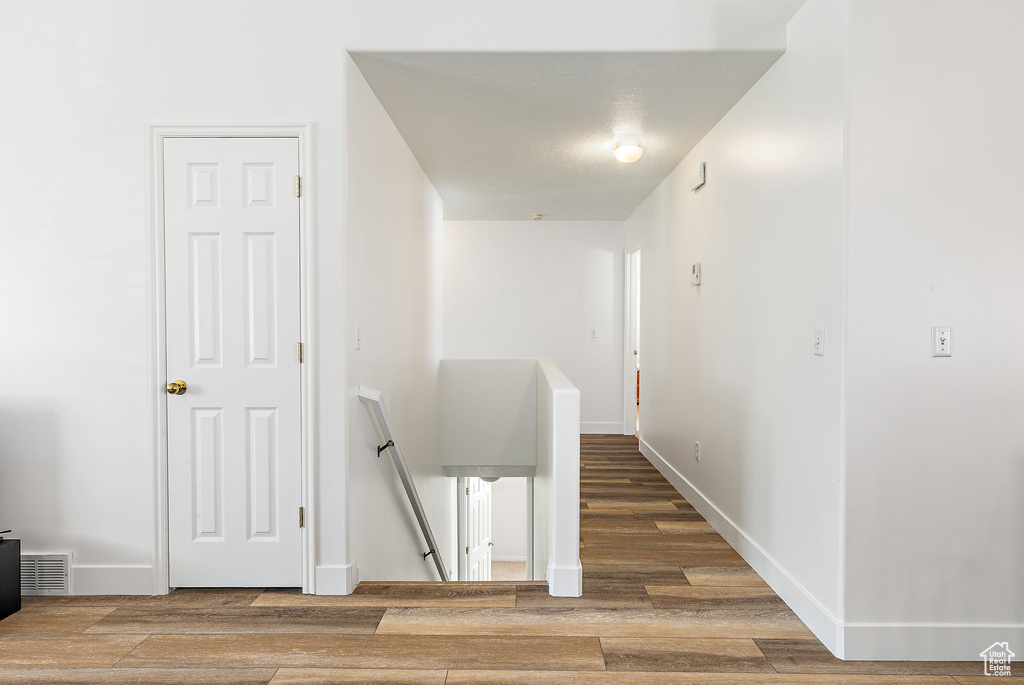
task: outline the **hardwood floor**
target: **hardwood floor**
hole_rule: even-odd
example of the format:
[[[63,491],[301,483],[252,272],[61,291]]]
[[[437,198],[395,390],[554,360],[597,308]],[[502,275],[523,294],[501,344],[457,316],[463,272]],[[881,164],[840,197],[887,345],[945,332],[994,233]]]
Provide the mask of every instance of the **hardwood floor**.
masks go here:
[[[543,583],[362,583],[352,596],[305,596],[294,590],[178,590],[162,597],[94,596],[25,599],[23,611],[0,622],[0,683],[166,685],[304,685],[337,683],[551,685],[841,684],[966,685],[982,680],[981,663],[845,662],[835,659],[758,576],[638,452],[636,439],[620,436],[582,436],[581,555],[584,567],[584,595],[580,598],[550,598]]]

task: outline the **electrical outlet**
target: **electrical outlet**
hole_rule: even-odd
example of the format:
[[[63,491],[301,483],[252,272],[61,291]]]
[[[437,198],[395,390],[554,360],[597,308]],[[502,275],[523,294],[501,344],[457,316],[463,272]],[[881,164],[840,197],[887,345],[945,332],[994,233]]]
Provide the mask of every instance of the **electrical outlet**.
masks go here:
[[[593,329],[590,329],[590,338],[592,339],[596,339],[597,337],[597,333],[596,329],[591,328]]]
[[[820,325],[815,327],[814,348],[814,355],[819,356],[824,356],[825,352],[825,325]]]
[[[932,326],[932,357],[951,357],[951,326]]]
[[[701,457],[701,444],[698,440],[695,443],[694,457],[696,461],[700,461]]]

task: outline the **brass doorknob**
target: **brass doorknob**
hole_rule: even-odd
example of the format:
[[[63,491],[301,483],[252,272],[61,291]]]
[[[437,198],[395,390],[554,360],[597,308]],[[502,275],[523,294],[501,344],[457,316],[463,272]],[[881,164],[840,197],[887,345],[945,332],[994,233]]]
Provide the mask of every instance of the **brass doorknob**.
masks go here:
[[[184,394],[187,390],[187,386],[185,381],[178,380],[167,384],[166,389],[169,394],[180,395]]]

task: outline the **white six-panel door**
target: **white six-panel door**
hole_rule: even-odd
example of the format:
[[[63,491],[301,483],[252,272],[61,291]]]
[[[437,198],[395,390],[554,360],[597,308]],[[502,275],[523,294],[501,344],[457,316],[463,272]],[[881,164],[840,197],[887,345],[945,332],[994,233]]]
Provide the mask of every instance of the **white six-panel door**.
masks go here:
[[[491,525],[491,484],[479,478],[466,478],[468,491],[466,511],[467,511],[467,544],[466,548],[467,560],[467,581],[489,581],[491,577],[492,538]]]
[[[167,382],[185,381],[186,392],[167,396],[169,585],[173,586],[301,586],[301,549],[298,513],[300,502],[300,370],[295,348],[299,339],[299,202],[295,192],[299,147],[297,138],[165,138],[164,143],[164,180]]]

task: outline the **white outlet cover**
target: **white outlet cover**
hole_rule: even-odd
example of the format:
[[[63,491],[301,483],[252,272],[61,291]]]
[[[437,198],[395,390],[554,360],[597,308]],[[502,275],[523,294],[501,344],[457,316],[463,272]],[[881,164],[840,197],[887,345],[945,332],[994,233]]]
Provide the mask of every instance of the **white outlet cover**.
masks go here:
[[[951,326],[932,326],[932,347],[931,352],[933,357],[951,357]]]

